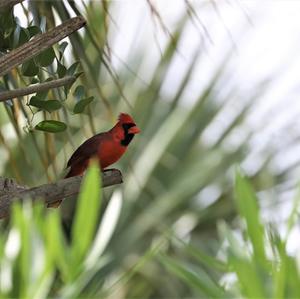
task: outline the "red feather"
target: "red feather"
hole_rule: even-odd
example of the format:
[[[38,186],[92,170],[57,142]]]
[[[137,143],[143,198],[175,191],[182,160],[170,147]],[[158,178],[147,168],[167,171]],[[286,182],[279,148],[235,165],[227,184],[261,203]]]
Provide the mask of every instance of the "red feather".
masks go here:
[[[95,135],[87,140],[81,145],[78,148],[72,155],[67,164],[67,167],[70,167],[70,170],[66,176],[66,178],[83,174],[88,166],[91,158],[97,158],[102,169],[104,169],[119,160],[126,150],[134,135],[141,132],[130,115],[123,113],[121,113],[115,126],[109,131]],[[58,207],[61,201],[59,201],[47,206],[54,207]]]

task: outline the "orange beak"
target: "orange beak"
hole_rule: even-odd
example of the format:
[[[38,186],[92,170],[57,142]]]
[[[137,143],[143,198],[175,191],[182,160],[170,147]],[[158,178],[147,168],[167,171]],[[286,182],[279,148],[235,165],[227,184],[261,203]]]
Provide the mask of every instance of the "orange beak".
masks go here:
[[[129,134],[136,134],[140,133],[140,129],[136,126],[129,128],[128,131]]]

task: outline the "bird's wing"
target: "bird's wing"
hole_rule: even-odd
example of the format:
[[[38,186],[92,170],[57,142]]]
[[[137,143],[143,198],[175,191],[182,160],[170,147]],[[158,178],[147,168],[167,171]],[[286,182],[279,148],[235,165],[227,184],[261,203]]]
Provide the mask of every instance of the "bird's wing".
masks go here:
[[[102,132],[92,137],[87,140],[77,148],[77,149],[72,155],[69,160],[67,164],[67,167],[71,167],[72,165],[79,164],[87,160],[96,155],[98,151],[99,145],[104,136]]]

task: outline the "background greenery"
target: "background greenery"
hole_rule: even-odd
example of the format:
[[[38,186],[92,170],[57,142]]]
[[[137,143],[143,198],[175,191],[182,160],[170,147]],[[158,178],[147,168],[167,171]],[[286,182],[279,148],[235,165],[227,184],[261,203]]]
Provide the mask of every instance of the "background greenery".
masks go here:
[[[128,152],[117,165],[123,171],[124,183],[120,188],[112,187],[100,193],[97,166],[92,167],[87,175],[74,217],[69,239],[64,235],[58,211],[47,211],[40,205],[32,207],[28,204],[15,206],[9,223],[3,223],[0,244],[1,265],[0,270],[1,297],[39,298],[57,296],[65,298],[83,297],[132,298],[225,297],[299,297],[299,268],[296,258],[288,255],[286,245],[290,233],[297,221],[299,197],[296,196],[288,221],[284,226],[286,233],[283,237],[273,225],[262,220],[257,198],[250,185],[259,193],[286,182],[295,164],[276,172],[271,171],[273,158],[281,149],[271,148],[262,156],[258,169],[249,175],[249,183],[234,166],[247,160],[251,151],[251,141],[258,133],[247,126],[247,117],[270,87],[270,80],[259,82],[251,92],[241,95],[238,87],[227,83],[231,78],[228,67],[233,51],[225,51],[218,67],[192,103],[186,101],[186,93],[197,64],[205,60],[201,45],[190,60],[179,84],[175,86],[173,95],[169,96],[162,92],[164,82],[178,53],[178,46],[182,41],[186,27],[190,25],[193,11],[188,4],[174,31],[168,33],[168,42],[162,50],[160,61],[155,67],[149,83],[144,83],[138,75],[144,60],[143,51],[133,50],[127,61],[121,61],[118,71],[112,67],[113,51],[110,47],[108,36],[114,18],[109,14],[112,2],[92,1],[78,8],[78,1],[28,1],[23,10],[28,19],[27,27],[21,27],[11,11],[0,16],[0,51],[4,53],[29,40],[33,35],[52,27],[74,15],[82,14],[87,20],[86,28],[0,79],[0,89],[10,89],[75,73],[78,77],[74,86],[7,102],[0,107],[0,141],[2,176],[15,178],[21,183],[32,186],[62,178],[63,169],[70,154],[85,138],[111,127],[119,111],[126,111],[132,114],[142,132],[132,143]],[[209,143],[202,138],[218,121],[218,117],[225,115],[235,99],[241,99],[243,104]],[[52,134],[38,124],[46,120],[55,120],[66,124],[66,129],[59,127]],[[163,21],[150,2],[146,2],[151,13],[165,29]],[[62,214],[69,216],[73,200],[65,203]],[[231,143],[232,138],[237,131],[241,131],[239,142]]]

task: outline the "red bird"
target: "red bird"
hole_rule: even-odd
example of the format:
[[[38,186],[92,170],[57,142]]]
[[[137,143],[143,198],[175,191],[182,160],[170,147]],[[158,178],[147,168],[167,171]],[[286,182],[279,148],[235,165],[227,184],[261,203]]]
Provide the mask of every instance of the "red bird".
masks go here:
[[[99,160],[100,166],[102,170],[119,160],[126,150],[133,138],[135,134],[139,134],[140,130],[136,125],[134,121],[130,115],[123,113],[121,113],[115,126],[110,130],[106,132],[100,133],[88,139],[81,145],[78,148],[73,154],[67,163],[67,167],[70,167],[70,170],[65,178],[66,178],[83,174],[88,167],[90,159],[95,157]],[[61,200],[48,205],[48,207],[59,207]]]

